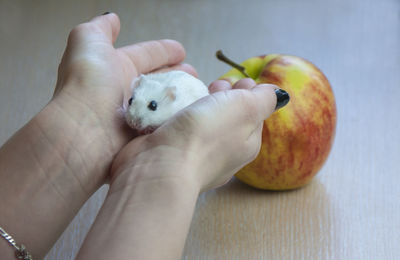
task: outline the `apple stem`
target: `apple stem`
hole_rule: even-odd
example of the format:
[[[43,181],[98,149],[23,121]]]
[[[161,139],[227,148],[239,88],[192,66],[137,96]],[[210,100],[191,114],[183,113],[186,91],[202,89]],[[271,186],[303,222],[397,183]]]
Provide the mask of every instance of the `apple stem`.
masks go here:
[[[246,72],[244,67],[236,63],[228,58],[223,54],[221,50],[218,50],[216,53],[216,57],[220,60],[226,63],[240,71],[245,77],[250,77]]]

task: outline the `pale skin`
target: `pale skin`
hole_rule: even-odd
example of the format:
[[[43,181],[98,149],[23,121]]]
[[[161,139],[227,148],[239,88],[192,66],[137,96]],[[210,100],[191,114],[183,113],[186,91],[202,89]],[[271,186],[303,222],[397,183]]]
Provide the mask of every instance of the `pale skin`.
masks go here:
[[[203,191],[220,186],[229,180],[236,171],[255,158],[260,148],[262,123],[274,110],[276,104],[275,85],[256,85],[252,79],[244,79],[232,86],[227,81],[217,80],[209,86],[211,95],[199,100],[176,115],[151,134],[137,137],[126,125],[118,109],[130,96],[130,84],[133,78],[143,73],[173,70],[182,70],[197,76],[196,71],[192,66],[182,63],[185,57],[185,51],[180,43],[170,40],[150,41],[118,48],[113,47],[119,33],[120,23],[117,15],[113,13],[96,17],[72,30],[59,70],[58,79],[53,98],[41,111],[0,148],[0,226],[13,236],[17,243],[23,243],[36,260],[43,258],[87,199],[103,184],[110,183],[110,188],[102,208],[82,246],[76,259],[180,259],[198,195]],[[15,259],[13,249],[4,239],[0,238],[0,254],[3,259]]]

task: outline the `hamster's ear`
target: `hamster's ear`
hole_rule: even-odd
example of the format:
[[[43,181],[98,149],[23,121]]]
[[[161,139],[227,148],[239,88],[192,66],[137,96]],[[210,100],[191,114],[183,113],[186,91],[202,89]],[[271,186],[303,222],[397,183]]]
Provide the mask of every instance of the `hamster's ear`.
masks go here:
[[[166,93],[164,93],[166,97],[168,97],[171,101],[175,101],[176,99],[176,94],[177,90],[176,86],[169,86],[171,87],[166,87],[164,91]]]
[[[141,75],[133,79],[132,83],[131,84],[131,90],[133,90],[135,88],[139,85],[141,80],[142,80],[144,76],[142,73]]]

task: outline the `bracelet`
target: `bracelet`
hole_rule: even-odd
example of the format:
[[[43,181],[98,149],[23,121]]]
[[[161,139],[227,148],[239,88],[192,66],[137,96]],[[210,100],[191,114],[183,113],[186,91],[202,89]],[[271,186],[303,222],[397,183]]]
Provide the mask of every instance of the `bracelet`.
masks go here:
[[[18,259],[29,260],[33,260],[32,256],[30,255],[23,244],[22,244],[19,246],[18,246],[13,238],[1,227],[0,228],[0,235],[16,249],[15,255],[17,258]]]

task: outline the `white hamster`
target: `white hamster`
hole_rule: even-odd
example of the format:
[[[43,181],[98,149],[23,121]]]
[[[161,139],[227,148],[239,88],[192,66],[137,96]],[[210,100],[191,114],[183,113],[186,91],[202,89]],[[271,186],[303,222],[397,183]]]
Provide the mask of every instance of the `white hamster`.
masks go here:
[[[148,133],[154,130],[180,110],[191,104],[202,97],[209,95],[208,88],[202,81],[183,71],[170,71],[170,72],[142,75],[135,80],[132,84],[133,85],[132,96],[129,100],[125,116],[128,125],[142,133]]]

